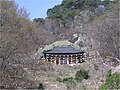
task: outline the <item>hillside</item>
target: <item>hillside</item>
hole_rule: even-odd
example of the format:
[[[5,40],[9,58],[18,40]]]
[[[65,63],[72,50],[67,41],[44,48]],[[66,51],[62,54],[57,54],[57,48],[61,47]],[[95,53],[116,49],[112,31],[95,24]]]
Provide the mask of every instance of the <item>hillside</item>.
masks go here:
[[[59,5],[54,7],[49,10],[48,9],[49,14],[47,18],[45,20],[38,18],[37,24],[38,30],[38,32],[42,30],[43,30],[44,33],[46,33],[46,38],[44,41],[44,43],[48,44],[52,43],[56,41],[63,40],[68,40],[74,43],[73,35],[76,34],[78,35],[79,39],[79,40],[77,43],[80,47],[87,48],[87,50],[96,50],[100,52],[103,56],[103,57],[107,56],[118,57],[119,55],[119,49],[118,51],[119,45],[119,5],[117,0],[113,1],[113,2],[108,0],[92,2],[92,0],[89,1],[85,0],[81,1],[77,0],[63,0],[63,2]],[[73,14],[72,10],[70,10],[71,14],[73,15],[72,17],[68,14],[69,9],[71,9],[72,8],[76,13]],[[60,14],[61,15],[60,13],[64,14],[60,17],[56,16]],[[36,23],[37,18],[35,18],[34,20]],[[100,7],[100,5],[104,5],[104,7]],[[68,10],[67,12],[63,12],[65,11],[64,9]],[[81,6],[85,4],[86,6],[83,7]],[[64,17],[65,15],[66,17],[66,18]],[[58,10],[60,9],[61,11]],[[42,22],[40,21],[43,20]],[[92,7],[92,11],[91,9]],[[67,13],[67,17],[66,15]]]
[[[103,0],[105,1],[97,0],[65,0],[59,5],[57,5],[47,11],[47,15],[46,19],[40,18],[36,18],[31,21],[29,19],[29,15],[24,8],[19,8],[17,4],[13,1],[5,0],[1,0],[0,3],[0,73],[0,89],[38,89],[61,90],[86,90],[97,89],[95,90],[102,89],[116,89],[120,88],[119,79],[120,75],[119,72],[112,74],[109,70],[111,70],[110,66],[118,68],[119,63],[115,58],[120,59],[119,46],[120,48],[119,35],[119,0]],[[44,61],[39,58],[35,58],[36,53],[39,52],[41,53],[43,50],[47,50],[53,47],[55,45],[73,45],[77,45],[80,49],[85,51],[87,54],[87,58],[84,62],[77,65],[69,66],[71,65],[56,65],[52,63]],[[115,71],[112,68],[112,73]],[[107,64],[108,66],[104,65]]]

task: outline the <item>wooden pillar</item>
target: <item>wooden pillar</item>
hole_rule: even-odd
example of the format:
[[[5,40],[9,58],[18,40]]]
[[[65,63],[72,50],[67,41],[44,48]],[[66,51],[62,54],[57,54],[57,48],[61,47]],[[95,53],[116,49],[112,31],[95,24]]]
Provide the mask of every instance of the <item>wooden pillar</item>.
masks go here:
[[[72,57],[74,55],[71,55],[71,61],[70,59],[71,63],[70,64],[74,63],[73,62]]]
[[[83,55],[81,53],[80,56],[80,62],[82,62]]]
[[[84,55],[85,60],[87,60],[87,54],[85,52]]]
[[[77,60],[78,56],[76,55],[75,59],[76,61],[76,65],[78,62],[78,58]]]
[[[62,62],[62,64],[65,64],[65,55],[63,55]]]
[[[49,57],[47,56],[46,56],[46,57],[47,62]]]
[[[69,64],[69,55],[67,55],[67,64]]]
[[[48,57],[46,57],[47,62],[48,61]]]
[[[52,64],[53,60],[53,55],[51,55],[50,61]]]
[[[54,62],[56,65],[57,56],[58,55],[55,55]]]
[[[61,55],[59,55],[59,65],[62,63],[60,62],[61,60]]]
[[[49,56],[49,54],[46,54],[46,59],[48,62]]]

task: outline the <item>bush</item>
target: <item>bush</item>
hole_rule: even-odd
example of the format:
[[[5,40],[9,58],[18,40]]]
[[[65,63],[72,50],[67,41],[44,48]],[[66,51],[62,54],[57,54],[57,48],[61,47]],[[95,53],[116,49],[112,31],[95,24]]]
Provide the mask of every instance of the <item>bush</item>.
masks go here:
[[[111,74],[111,72],[110,70],[106,76],[106,79],[104,84],[99,87],[99,90],[104,90],[111,89],[111,90],[115,89],[116,90],[120,89],[120,74],[114,73],[116,74]]]
[[[89,78],[88,71],[84,70],[80,70],[76,72],[75,76],[75,80],[78,82],[82,82],[83,79],[88,79]]]
[[[73,78],[71,77],[66,77],[68,78],[64,78],[63,81],[64,82],[69,81],[69,82],[73,81]]]
[[[40,83],[38,87],[38,90],[44,90],[44,87],[42,83]]]
[[[67,89],[69,90],[77,88],[76,87],[76,83],[74,79],[75,78],[69,77],[65,78],[61,81],[67,85]]]
[[[62,82],[62,79],[59,77],[57,77],[56,80],[60,82]]]

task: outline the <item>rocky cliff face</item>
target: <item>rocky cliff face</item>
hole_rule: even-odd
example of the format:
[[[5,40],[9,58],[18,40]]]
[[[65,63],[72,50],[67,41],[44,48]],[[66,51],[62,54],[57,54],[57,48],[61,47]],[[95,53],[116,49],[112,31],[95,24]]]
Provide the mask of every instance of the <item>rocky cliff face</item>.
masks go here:
[[[71,20],[68,19],[68,22],[65,24],[63,24],[61,20],[56,20],[52,21],[48,19],[48,20],[45,21],[44,28],[48,34],[47,34],[46,38],[47,37],[50,43],[59,40],[69,40],[74,43],[79,45],[82,48],[88,50],[96,50],[103,54],[103,56],[114,56],[114,57],[118,56],[119,52],[118,54],[119,41],[118,43],[119,35],[119,16],[118,11],[119,13],[118,7],[120,5],[114,4],[116,5],[110,6],[113,7],[112,9],[108,11],[104,11],[103,9],[97,9],[93,12],[89,10],[80,11],[78,16],[75,16],[73,20],[69,19]],[[74,34],[77,34],[79,38],[75,40],[73,37]],[[99,10],[103,10],[101,11],[105,13],[98,13]]]

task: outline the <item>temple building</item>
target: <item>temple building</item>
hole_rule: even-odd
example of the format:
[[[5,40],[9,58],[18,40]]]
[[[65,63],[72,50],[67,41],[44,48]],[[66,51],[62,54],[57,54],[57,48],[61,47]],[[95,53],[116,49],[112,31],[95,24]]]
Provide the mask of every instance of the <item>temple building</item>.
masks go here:
[[[86,59],[86,54],[85,49],[80,48],[79,45],[74,44],[67,40],[63,40],[65,41],[57,41],[48,45],[47,45],[43,48],[39,48],[37,52],[34,57],[36,59],[48,61],[52,63],[54,63],[58,65],[63,64],[78,64],[84,62]]]
[[[54,63],[58,65],[63,64],[76,64],[84,62],[84,61],[86,57],[84,51],[79,50],[75,50],[74,47],[70,46],[70,45],[66,46],[55,46],[50,50],[45,51],[43,52],[45,59],[46,60]]]

